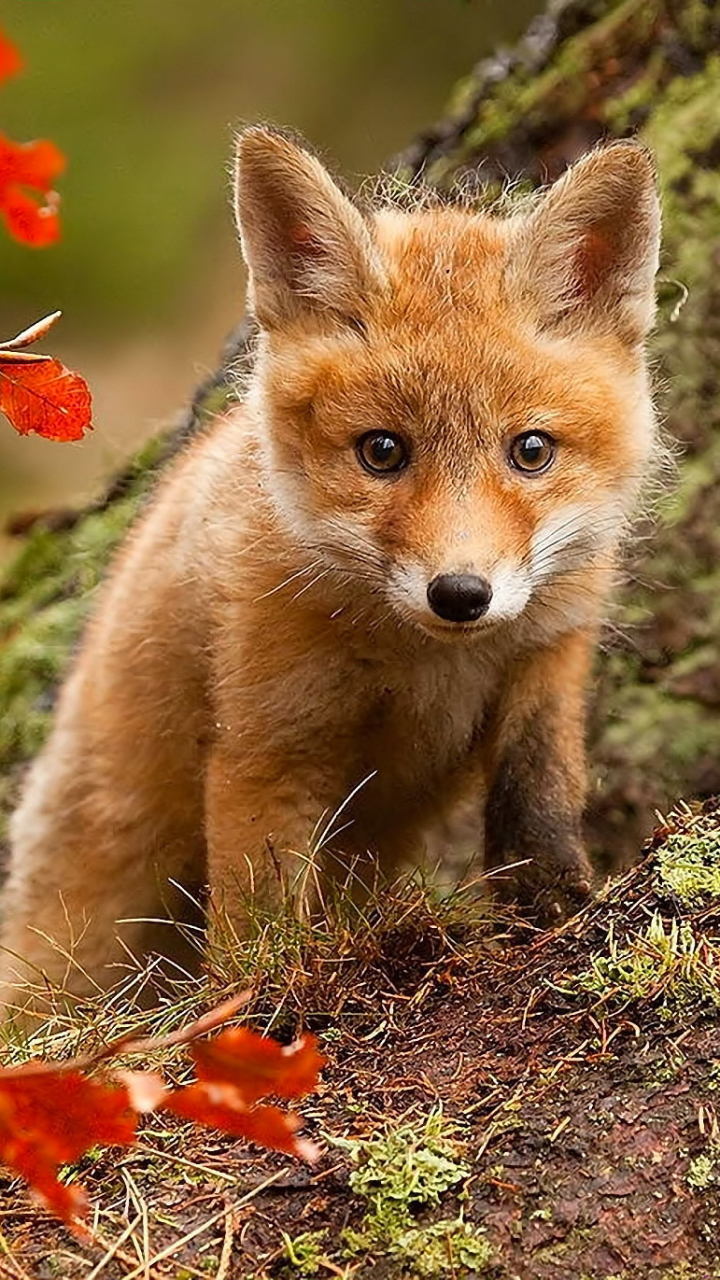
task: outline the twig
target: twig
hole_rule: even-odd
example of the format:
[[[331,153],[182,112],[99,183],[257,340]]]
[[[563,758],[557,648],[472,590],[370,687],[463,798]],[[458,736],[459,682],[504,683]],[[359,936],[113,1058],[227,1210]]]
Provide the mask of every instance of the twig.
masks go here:
[[[3,1233],[0,1230],[0,1247],[8,1260],[10,1267],[0,1262],[0,1266],[5,1274],[11,1274],[15,1280],[33,1280],[33,1278],[25,1269],[20,1262],[15,1259]]]
[[[87,1276],[85,1280],[94,1280],[111,1260],[117,1255],[122,1261],[128,1262],[132,1266],[136,1265],[136,1259],[122,1249],[122,1245],[135,1229],[141,1219],[141,1214],[138,1213],[137,1217],[128,1224],[115,1242],[107,1242],[96,1230],[92,1230],[92,1242],[99,1244],[106,1249],[106,1253],[100,1261]]]
[[[221,1254],[215,1280],[226,1280],[230,1264],[232,1252],[235,1228],[234,1213],[226,1198],[225,1223],[225,1232]]]
[[[163,1249],[150,1260],[150,1266],[153,1267],[180,1250],[185,1245],[203,1233],[224,1217],[228,1210],[225,1206],[221,1210],[177,1241]],[[230,1208],[233,1214],[250,1202],[265,1189],[287,1175],[287,1169],[282,1169],[269,1177],[235,1203]],[[143,1268],[141,1264],[125,1275],[125,1280],[134,1280],[142,1274]]]

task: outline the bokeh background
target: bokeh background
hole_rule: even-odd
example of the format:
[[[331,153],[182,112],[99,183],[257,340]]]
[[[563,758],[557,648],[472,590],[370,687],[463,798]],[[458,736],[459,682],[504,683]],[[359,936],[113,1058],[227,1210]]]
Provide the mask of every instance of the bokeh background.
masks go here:
[[[0,88],[0,129],[19,142],[49,136],[67,154],[68,169],[61,181],[63,239],[56,247],[31,251],[1,234],[0,332],[8,337],[51,309],[62,308],[64,315],[46,348],[85,375],[94,391],[96,431],[78,445],[60,445],[34,438],[19,438],[0,418],[0,529],[11,512],[82,500],[146,437],[170,420],[202,376],[212,368],[224,337],[243,312],[243,279],[231,221],[228,176],[234,126],[262,119],[298,128],[352,180],[369,173],[442,113],[455,82],[495,46],[514,41],[541,6],[538,0],[5,0],[0,10],[0,26],[22,51],[26,70]]]

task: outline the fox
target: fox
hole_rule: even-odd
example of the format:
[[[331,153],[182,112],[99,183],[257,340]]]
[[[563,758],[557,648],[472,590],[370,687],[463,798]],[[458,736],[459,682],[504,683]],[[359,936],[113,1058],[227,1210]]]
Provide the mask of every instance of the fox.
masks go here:
[[[306,144],[270,127],[254,126],[239,133],[234,204],[257,338],[252,370],[238,403],[185,448],[120,550],[63,689],[50,738],[32,766],[12,822],[10,867],[2,903],[0,997],[6,1010],[36,1010],[54,989],[73,1001],[110,989],[128,955],[174,954],[167,923],[183,917],[187,898],[205,886],[209,934],[222,916],[241,941],[253,927],[253,910],[279,911],[286,893],[307,920],[322,910],[324,887],[343,866],[369,864],[388,877],[421,859],[430,833],[470,799],[482,833],[484,865],[500,896],[552,924],[588,901],[594,880],[582,830],[588,771],[585,742],[586,702],[599,632],[616,576],[621,546],[659,443],[646,345],[654,315],[661,214],[653,160],[638,141],[607,143],[581,157],[535,199],[503,211],[464,199],[409,202],[351,197]]]

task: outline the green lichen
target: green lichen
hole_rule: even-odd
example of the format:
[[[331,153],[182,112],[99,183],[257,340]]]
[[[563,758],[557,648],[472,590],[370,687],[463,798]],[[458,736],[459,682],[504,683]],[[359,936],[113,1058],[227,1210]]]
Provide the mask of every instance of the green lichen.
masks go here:
[[[462,1158],[460,1145],[439,1109],[417,1125],[408,1124],[389,1130],[370,1140],[335,1140],[350,1156],[356,1167],[350,1175],[350,1188],[368,1204],[360,1227],[343,1232],[344,1253],[347,1258],[392,1257],[404,1275],[427,1277],[444,1275],[461,1276],[469,1271],[482,1272],[491,1263],[492,1251],[482,1230],[465,1221],[462,1215],[428,1224],[416,1222],[417,1212],[439,1206],[443,1194],[463,1183],[471,1171]]]
[[[720,1149],[716,1148],[698,1155],[690,1162],[686,1176],[686,1182],[692,1191],[702,1191],[713,1185],[720,1185],[720,1174],[719,1163]]]
[[[688,908],[698,908],[713,899],[720,899],[720,827],[706,822],[693,827],[689,830],[670,834],[656,856],[657,865],[656,888],[659,893],[670,894]]]
[[[324,1243],[327,1237],[327,1232],[323,1230],[302,1233],[293,1238],[283,1231],[283,1255],[294,1273],[300,1277],[315,1277],[320,1271],[324,1254]]]
[[[702,934],[696,934],[689,923],[672,920],[667,928],[660,913],[655,913],[646,929],[640,933],[630,932],[621,943],[616,937],[612,920],[608,930],[606,951],[592,957],[590,967],[571,982],[571,989],[595,994],[605,1004],[624,1007],[631,1003],[652,1001],[663,1017],[681,1010],[701,1007],[720,1008],[720,948]]]
[[[389,1255],[401,1265],[404,1273],[430,1280],[434,1277],[443,1275],[460,1276],[467,1271],[477,1274],[487,1270],[492,1261],[493,1251],[488,1242],[476,1227],[459,1217],[453,1220],[442,1220],[430,1226],[411,1227],[400,1234],[390,1245]]]

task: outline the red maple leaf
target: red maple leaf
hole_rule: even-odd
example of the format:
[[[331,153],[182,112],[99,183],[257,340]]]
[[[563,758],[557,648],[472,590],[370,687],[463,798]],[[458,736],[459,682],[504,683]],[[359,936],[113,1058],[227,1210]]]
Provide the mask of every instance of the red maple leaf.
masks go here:
[[[242,1028],[222,1032],[214,1040],[195,1045],[192,1052],[203,1078],[184,1088],[169,1090],[160,1075],[149,1071],[117,1072],[118,1082],[108,1085],[89,1080],[82,1072],[120,1053],[146,1052],[191,1041],[234,1015],[250,995],[245,991],[180,1031],[161,1038],[135,1039],[126,1035],[92,1056],[55,1066],[34,1061],[15,1069],[0,1069],[0,1161],[22,1176],[60,1218],[81,1234],[88,1201],[79,1185],[66,1186],[57,1179],[59,1165],[74,1161],[95,1145],[130,1145],[135,1139],[138,1114],[160,1110],[311,1161],[319,1154],[314,1144],[296,1136],[303,1121],[273,1105],[255,1105],[257,1099],[270,1093],[291,1098],[314,1089],[322,1060],[313,1037],[304,1037],[287,1047]]]
[[[80,1073],[39,1063],[31,1062],[18,1069],[0,1070],[0,1160],[26,1180],[54,1213],[76,1229],[73,1219],[84,1214],[87,1206],[84,1190],[77,1186],[64,1186],[57,1178],[58,1166],[76,1160],[95,1144],[128,1145],[134,1141],[138,1114],[131,1108],[127,1089],[123,1086],[107,1086],[89,1080]]]
[[[248,1110],[234,1086],[199,1082],[166,1094],[160,1108],[181,1117],[264,1146],[306,1159],[313,1160],[318,1156],[314,1144],[295,1136],[303,1121],[298,1116],[271,1105],[260,1105]]]
[[[212,1083],[225,1083],[235,1087],[246,1106],[270,1095],[287,1099],[303,1096],[315,1088],[324,1059],[318,1052],[316,1038],[306,1035],[286,1046],[242,1027],[228,1029],[212,1039],[193,1044],[191,1051],[199,1080]]]
[[[92,406],[90,390],[81,375],[68,370],[56,359],[27,352],[25,348],[44,336],[61,313],[55,312],[7,342],[0,342],[0,410],[20,434],[34,433],[55,441],[69,441],[81,439],[85,431],[91,428]]]
[[[0,133],[0,212],[11,235],[16,239],[31,247],[44,247],[57,241],[60,234],[58,211],[59,198],[54,190],[54,181],[64,170],[66,159],[54,143],[43,139],[20,145]],[[21,69],[22,61],[15,46],[0,31],[0,82]]]
[[[1,31],[0,34],[0,82],[11,76],[21,70],[23,65],[22,58],[18,50],[7,38]]]
[[[282,1098],[297,1098],[316,1088],[319,1070],[324,1062],[313,1036],[304,1036],[287,1046],[242,1027],[228,1029],[210,1040],[196,1042],[191,1049],[198,1077],[198,1082],[166,1095],[161,1105],[176,1114],[272,1148],[312,1160],[318,1156],[314,1144],[295,1135],[301,1123],[298,1117],[273,1106],[255,1106],[260,1099],[271,1095]]]

